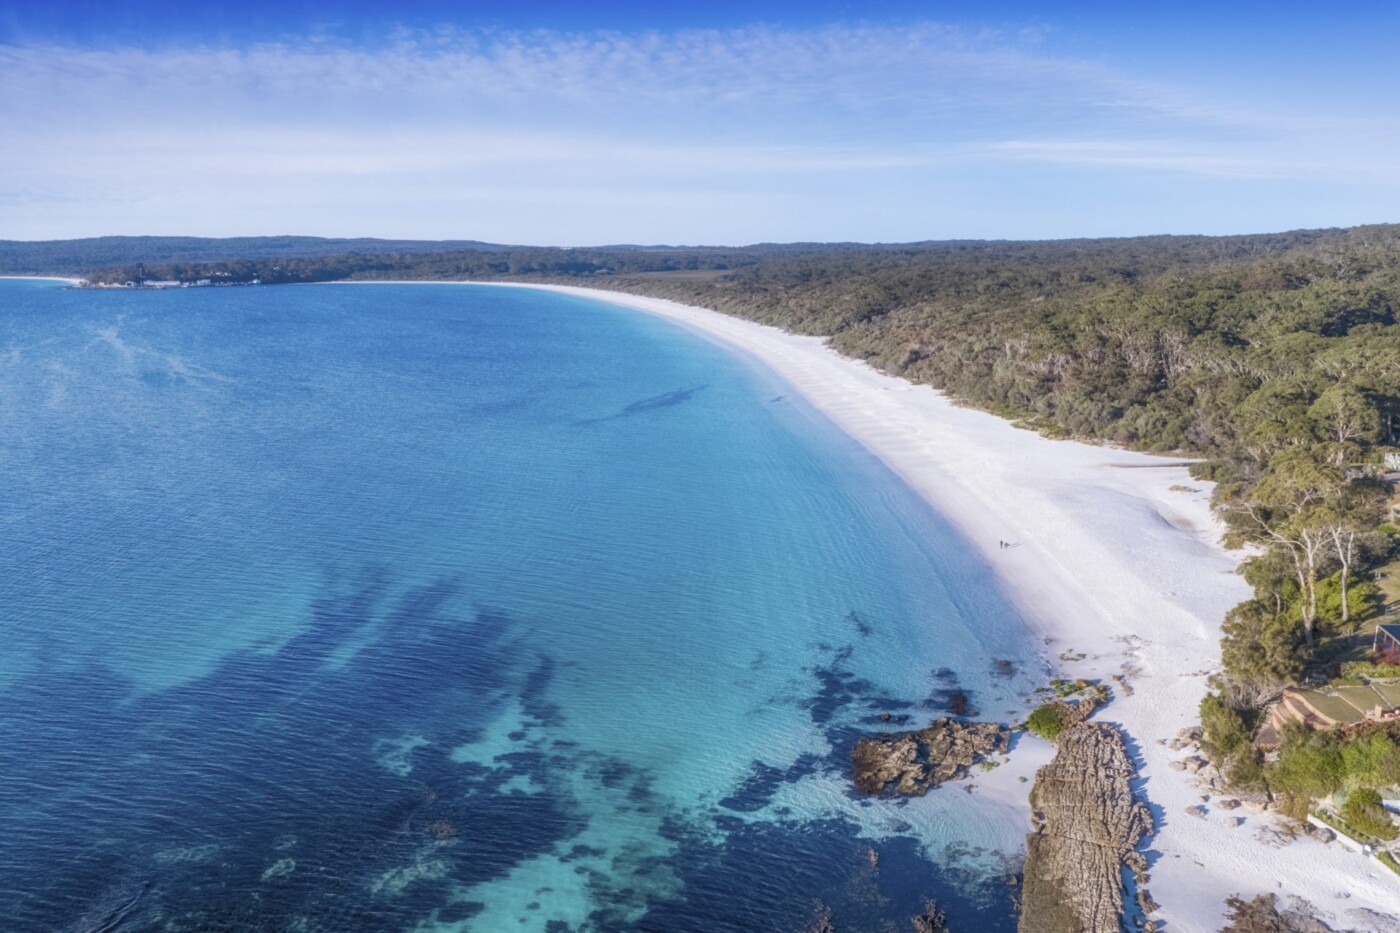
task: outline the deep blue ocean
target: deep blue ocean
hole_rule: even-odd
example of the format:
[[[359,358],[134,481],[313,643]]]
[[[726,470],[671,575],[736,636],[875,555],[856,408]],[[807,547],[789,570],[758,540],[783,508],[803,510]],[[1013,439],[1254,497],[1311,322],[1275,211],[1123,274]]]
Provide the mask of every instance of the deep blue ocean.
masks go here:
[[[962,932],[1015,929],[1002,854],[1026,828],[994,826],[977,797],[951,785],[913,802],[856,799],[845,775],[851,742],[888,712],[921,724],[955,703],[958,690],[988,719],[1023,714],[1040,675],[1035,647],[981,559],[893,475],[760,367],[667,322],[593,300],[501,287],[384,285],[89,292],[50,282],[0,280],[0,931],[802,931],[824,902],[842,930],[904,930],[925,898],[936,897]]]

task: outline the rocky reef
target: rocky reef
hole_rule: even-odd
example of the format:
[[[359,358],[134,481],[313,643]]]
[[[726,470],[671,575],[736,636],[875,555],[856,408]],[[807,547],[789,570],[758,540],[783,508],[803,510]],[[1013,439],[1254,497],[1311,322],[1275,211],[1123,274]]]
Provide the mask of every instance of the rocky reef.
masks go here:
[[[966,776],[970,767],[989,756],[1007,753],[1010,745],[1010,730],[1004,725],[994,723],[964,722],[943,716],[921,730],[880,735],[861,739],[851,753],[854,780],[859,792],[867,794],[891,793],[910,796],[921,796],[942,783]]]
[[[930,900],[925,903],[923,912],[912,920],[912,924],[914,933],[949,933],[946,916],[934,901]]]
[[[945,914],[934,900],[927,900],[920,914],[912,919],[913,933],[950,933]],[[818,904],[812,924],[805,928],[804,933],[839,933],[838,928],[834,922],[829,908],[823,904]]]
[[[1136,876],[1141,907],[1153,906],[1145,888],[1147,864],[1137,847],[1155,828],[1147,806],[1135,798],[1130,784],[1136,773],[1120,732],[1112,725],[1079,721],[1067,726],[1058,736],[1056,756],[1038,772],[1031,796],[1034,830],[1028,837],[1019,933],[1119,933],[1125,909],[1123,866],[1129,867]]]

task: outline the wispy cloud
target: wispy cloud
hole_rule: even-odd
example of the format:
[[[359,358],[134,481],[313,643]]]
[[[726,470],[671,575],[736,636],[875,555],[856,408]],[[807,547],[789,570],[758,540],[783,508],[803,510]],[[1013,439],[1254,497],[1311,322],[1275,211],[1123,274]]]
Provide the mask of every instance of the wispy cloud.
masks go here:
[[[438,115],[447,120],[527,106],[557,116],[565,109],[580,108],[579,116],[598,117],[624,104],[650,114],[698,106],[711,115],[728,108],[737,120],[749,113],[781,116],[783,125],[803,122],[818,105],[835,117],[899,112],[909,116],[963,113],[974,107],[1075,107],[1101,97],[1112,77],[1093,65],[1042,58],[987,36],[970,37],[949,27],[931,25],[912,29],[832,28],[801,33],[756,29],[658,34],[451,33],[405,35],[374,48],[317,42],[253,46],[245,49],[185,48],[136,49],[0,48],[0,72],[5,74],[11,108],[60,99],[88,107],[92,117],[166,114],[178,107],[189,117],[212,109],[257,112],[276,119],[335,119],[367,110],[417,116],[426,107],[442,107]]]
[[[914,229],[920,205],[941,204],[952,218],[960,190],[995,191],[997,171],[1024,193],[1029,171],[1096,171],[1258,182],[1308,179],[1339,183],[1357,174],[1393,185],[1400,172],[1395,121],[1343,121],[1296,112],[1262,113],[1218,97],[1204,99],[1091,62],[1051,55],[1033,38],[928,24],[911,28],[837,27],[792,32],[763,28],[651,34],[433,31],[397,33],[372,46],[320,40],[243,47],[0,47],[0,198],[7,206],[0,237],[73,233],[80,203],[106,230],[152,228],[249,233],[229,218],[275,219],[278,230],[475,236],[543,241],[557,238],[537,215],[544,193],[561,204],[634,205],[641,189],[652,209],[620,208],[600,221],[596,236],[579,235],[586,217],[554,222],[581,239],[754,239],[775,236],[955,236],[959,230]],[[351,229],[329,229],[324,221],[399,203],[419,226],[389,230],[369,215]],[[804,234],[771,222],[778,204],[789,210],[805,200],[825,224]],[[745,223],[702,216],[704,194],[751,217]],[[863,217],[843,233],[831,218],[854,204]],[[532,229],[509,217],[512,196],[529,207]],[[889,232],[865,229],[898,216]]]
[[[1239,180],[1294,180],[1325,179],[1339,181],[1355,178],[1359,172],[1379,182],[1400,167],[1400,160],[1378,162],[1354,156],[1347,164],[1339,164],[1323,160],[1298,159],[1267,152],[1252,155],[1247,152],[1224,154],[1201,144],[1172,139],[1148,140],[1036,139],[1032,140],[1010,140],[989,144],[984,151],[987,157],[1075,166],[1129,169]]]

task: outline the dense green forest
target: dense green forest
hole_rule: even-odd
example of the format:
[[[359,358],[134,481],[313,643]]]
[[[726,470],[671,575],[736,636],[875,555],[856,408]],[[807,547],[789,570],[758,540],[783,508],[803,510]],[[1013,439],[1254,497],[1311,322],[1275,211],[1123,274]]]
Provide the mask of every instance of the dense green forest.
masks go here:
[[[804,244],[705,249],[671,248],[396,250],[313,256],[234,256],[222,262],[131,262],[87,271],[94,283],[159,279],[284,282],[348,279],[506,279],[568,282],[671,298],[829,339],[840,351],[1046,432],[1198,457],[1197,476],[1217,481],[1217,497],[1233,543],[1258,549],[1242,570],[1256,593],[1224,620],[1223,667],[1202,709],[1207,749],[1238,786],[1270,789],[1301,811],[1321,794],[1400,783],[1400,735],[1389,725],[1346,736],[1289,731],[1277,761],[1265,761],[1250,739],[1261,707],[1287,685],[1336,677],[1344,660],[1355,660],[1385,602],[1376,577],[1397,557],[1385,460],[1400,437],[1400,225],[1234,237],[1170,237],[1040,242],[948,242],[898,245]]]
[[[757,252],[734,249],[693,250],[605,248],[582,250],[522,247],[503,247],[468,251],[356,253],[300,257],[242,258],[213,263],[200,262],[134,263],[85,270],[83,274],[90,282],[112,284],[150,280],[194,281],[205,278],[236,284],[257,280],[264,284],[306,283],[354,279],[396,280],[417,279],[587,278],[612,275],[706,270],[722,271],[757,262]]]
[[[117,284],[147,280],[190,281],[207,278],[234,284],[258,280],[264,284],[304,283],[356,279],[388,280],[427,279],[443,280],[520,278],[566,280],[689,272],[722,272],[802,256],[833,256],[858,253],[937,249],[933,244],[877,248],[858,244],[764,244],[742,247],[615,246],[583,248],[533,247],[478,244],[467,250],[448,243],[423,242],[408,250],[391,241],[373,241],[376,249],[332,250],[324,246],[340,241],[313,241],[300,252],[277,252],[267,238],[256,238],[256,248],[246,251],[233,245],[237,241],[198,241],[229,244],[217,261],[181,255],[166,247],[145,251],[123,244],[127,259],[94,261],[60,267],[18,248],[8,261],[0,240],[0,262],[25,267],[25,271],[70,272],[97,284]],[[66,263],[88,247],[63,253]]]
[[[475,241],[425,241],[361,239],[334,239],[292,236],[222,238],[142,236],[109,236],[73,240],[31,241],[0,240],[0,274],[40,274],[83,275],[94,269],[143,263],[158,264],[208,262],[232,259],[254,259],[343,255],[353,252],[365,255],[453,250],[497,249],[501,247]]]

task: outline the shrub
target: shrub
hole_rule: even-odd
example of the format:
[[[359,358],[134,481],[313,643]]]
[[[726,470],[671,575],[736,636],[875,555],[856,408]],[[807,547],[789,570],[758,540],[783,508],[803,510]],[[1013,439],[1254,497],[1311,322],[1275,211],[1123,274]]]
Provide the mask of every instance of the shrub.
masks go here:
[[[1397,835],[1397,828],[1381,804],[1381,798],[1378,792],[1369,788],[1362,788],[1351,793],[1341,808],[1341,815],[1348,825],[1372,837],[1385,841],[1394,840]]]
[[[1372,678],[1377,679],[1400,678],[1400,665],[1393,665],[1367,661],[1344,662],[1341,666],[1341,673],[1343,678]]]
[[[1337,738],[1329,733],[1311,733],[1299,726],[1287,729],[1278,759],[1267,767],[1266,776],[1270,789],[1281,795],[1303,801],[1313,801],[1332,794],[1341,788],[1347,772]]]
[[[1219,767],[1227,785],[1239,791],[1258,791],[1267,789],[1259,754],[1252,745],[1229,757]]]
[[[1202,700],[1199,710],[1202,727],[1201,748],[1216,766],[1221,766],[1226,759],[1250,752],[1249,757],[1253,758],[1251,732],[1245,714],[1229,705],[1220,694],[1210,693]]]
[[[1353,786],[1374,787],[1390,786],[1400,782],[1400,747],[1384,727],[1361,732],[1342,745],[1341,750],[1342,758],[1348,780]]]
[[[1306,813],[1301,815],[1285,810],[1285,814],[1301,823],[1306,821],[1307,816],[1310,815],[1340,833],[1361,842],[1369,842],[1369,839],[1358,839],[1359,831],[1325,812],[1321,811]]]
[[[1353,579],[1347,594],[1347,605],[1350,625],[1356,625],[1376,616],[1383,605],[1381,594],[1375,585],[1365,581]],[[1342,608],[1340,572],[1318,582],[1319,616],[1336,625],[1341,623]]]
[[[1249,600],[1234,607],[1222,623],[1222,663],[1226,676],[1235,681],[1268,685],[1280,685],[1296,682],[1303,672],[1302,632],[1300,623],[1289,615],[1274,612],[1271,607],[1257,600]]]
[[[1400,874],[1400,864],[1389,851],[1383,850],[1376,854],[1377,860],[1397,874]]]
[[[1052,742],[1056,740],[1065,727],[1059,708],[1053,703],[1047,703],[1039,707],[1031,713],[1026,722],[1026,729]]]

